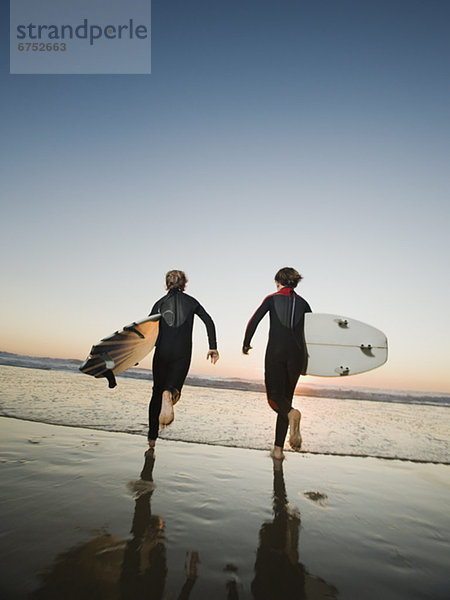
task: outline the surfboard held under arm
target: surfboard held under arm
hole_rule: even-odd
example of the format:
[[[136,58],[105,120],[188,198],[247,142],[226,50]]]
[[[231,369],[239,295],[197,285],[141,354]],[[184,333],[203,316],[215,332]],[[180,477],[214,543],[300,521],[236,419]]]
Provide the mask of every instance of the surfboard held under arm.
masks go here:
[[[387,338],[383,332],[365,323],[339,315],[319,313],[306,313],[305,318],[304,332],[308,358],[306,375],[336,377],[356,374],[371,370],[387,362],[388,350]]]
[[[153,350],[158,334],[160,314],[156,314],[132,323],[104,338],[98,343],[93,346],[88,357],[79,368],[81,372],[91,375],[97,378],[104,377],[111,372],[115,375],[119,374],[136,365]]]

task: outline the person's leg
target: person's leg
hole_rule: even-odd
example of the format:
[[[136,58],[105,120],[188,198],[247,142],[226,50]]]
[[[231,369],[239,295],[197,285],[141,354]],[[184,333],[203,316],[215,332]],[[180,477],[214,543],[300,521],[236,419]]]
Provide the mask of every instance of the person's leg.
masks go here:
[[[289,425],[289,420],[287,414],[284,412],[278,411],[275,429],[275,436],[274,449],[272,454],[274,458],[283,458],[283,452],[284,444],[288,429]]]
[[[173,422],[174,418],[174,406],[180,398],[182,388],[188,372],[190,364],[191,356],[189,355],[177,359],[169,363],[165,377],[164,389],[162,393],[162,404],[159,417],[159,421],[160,425],[166,426]]]
[[[277,414],[275,429],[275,441],[272,456],[279,459],[284,458],[283,451],[285,438],[288,430],[289,424],[288,414],[291,407],[289,402],[286,397],[286,391],[287,371],[285,361],[279,359],[268,350],[266,353],[265,368],[265,383],[268,402],[270,406]]]
[[[150,447],[154,447],[158,436],[159,424],[159,418],[161,410],[162,398],[165,375],[165,367],[164,362],[159,356],[158,352],[155,352],[152,368],[153,380],[153,391],[149,406],[149,426],[148,439]]]
[[[150,447],[154,447],[157,437],[158,439],[159,423],[159,416],[161,411],[162,397],[162,391],[155,386],[154,385],[152,397],[150,401],[149,408],[149,426],[148,439]]]
[[[289,409],[288,416],[290,437],[289,438],[289,444],[293,450],[300,450],[302,443],[302,439],[300,429],[301,414],[299,410],[292,408],[292,402],[296,386],[301,373],[303,362],[303,358],[301,354],[292,356],[287,363],[287,368],[286,389],[285,393],[289,403]]]

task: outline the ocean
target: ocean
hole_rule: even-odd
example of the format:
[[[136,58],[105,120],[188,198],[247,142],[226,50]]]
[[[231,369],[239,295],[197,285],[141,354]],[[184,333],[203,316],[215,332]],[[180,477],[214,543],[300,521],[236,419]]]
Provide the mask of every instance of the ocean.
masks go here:
[[[348,398],[341,390],[339,398],[296,394],[293,405],[302,412],[303,453],[371,457],[435,463],[450,464],[450,404],[445,396],[438,398],[434,395],[420,394],[396,394],[379,391],[386,399],[379,401],[374,393],[360,400],[354,389]],[[44,368],[40,362],[40,368],[0,365],[0,416],[53,424],[127,433],[142,436],[144,446],[147,432],[147,412],[152,383],[149,379],[118,377],[118,387],[110,390],[105,379],[98,380],[80,373],[75,369],[52,368],[50,359]],[[217,388],[204,385],[186,385],[175,409],[175,421],[159,435],[163,439],[212,445],[268,450],[273,442],[275,415],[268,405],[263,391]]]

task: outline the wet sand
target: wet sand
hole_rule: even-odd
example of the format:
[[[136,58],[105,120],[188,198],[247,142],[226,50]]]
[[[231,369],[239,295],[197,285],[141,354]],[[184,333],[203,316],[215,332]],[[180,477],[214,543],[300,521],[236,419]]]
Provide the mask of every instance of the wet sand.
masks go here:
[[[264,451],[160,440],[155,457],[148,457],[143,474],[145,442],[140,436],[72,428],[1,418],[1,454],[0,597],[4,600],[24,598],[167,599],[231,599],[328,598],[376,600],[428,598],[436,600],[448,598],[450,546],[450,466],[389,460],[289,453],[281,468]]]

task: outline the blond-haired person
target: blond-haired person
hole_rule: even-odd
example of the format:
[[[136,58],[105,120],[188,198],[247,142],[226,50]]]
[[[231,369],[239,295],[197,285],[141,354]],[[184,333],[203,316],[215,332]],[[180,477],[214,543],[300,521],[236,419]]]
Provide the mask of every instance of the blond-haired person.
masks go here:
[[[192,335],[194,316],[197,315],[204,323],[206,327],[209,345],[209,349],[206,358],[215,364],[219,358],[217,347],[215,325],[210,316],[196,299],[185,293],[187,278],[184,272],[179,270],[171,270],[166,275],[166,286],[167,294],[158,300],[154,305],[150,314],[161,314],[160,324],[153,362],[153,392],[149,407],[149,428],[148,439],[150,448],[154,448],[158,435],[159,425],[168,426],[174,419],[174,405],[178,400],[190,366],[192,351]]]

